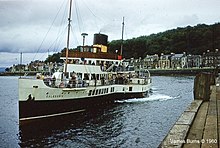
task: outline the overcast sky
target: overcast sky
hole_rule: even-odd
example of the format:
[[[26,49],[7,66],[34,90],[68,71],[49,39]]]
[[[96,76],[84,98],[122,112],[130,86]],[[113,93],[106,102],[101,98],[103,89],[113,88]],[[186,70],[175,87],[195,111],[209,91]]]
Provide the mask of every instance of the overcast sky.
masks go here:
[[[193,26],[204,23],[207,24],[213,24],[220,21],[220,17],[219,13],[220,7],[220,0],[73,0],[72,21],[70,47],[75,47],[78,45],[82,44],[82,40],[81,33],[86,33],[90,34],[86,38],[86,44],[91,45],[93,40],[93,33],[103,33],[109,35],[109,41],[121,38],[121,31],[122,17],[125,16],[125,31],[124,38],[127,39],[144,35],[148,35],[180,27],[184,27],[189,25]],[[19,53],[23,51],[23,63],[27,63],[35,59],[43,60],[47,57],[48,53],[58,52],[66,46],[67,26],[67,21],[69,5],[68,0],[0,0],[0,66],[10,66],[13,64],[19,63]]]

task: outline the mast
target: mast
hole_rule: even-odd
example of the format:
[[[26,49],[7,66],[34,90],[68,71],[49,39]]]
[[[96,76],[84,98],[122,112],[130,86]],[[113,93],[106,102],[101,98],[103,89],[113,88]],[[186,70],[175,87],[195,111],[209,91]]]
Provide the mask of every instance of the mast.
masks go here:
[[[69,46],[70,32],[71,22],[71,18],[72,4],[72,0],[70,0],[69,16],[68,19],[68,28],[67,41],[66,54],[65,69],[64,73],[65,71],[65,75],[67,71],[68,57]]]
[[[123,43],[124,29],[124,24],[125,26],[124,22],[124,18],[123,16],[122,29],[122,33],[121,46],[121,50],[120,54],[122,57],[123,49]]]
[[[20,77],[21,79],[21,74],[22,62],[22,51],[20,54],[20,65],[19,68],[20,66],[19,72],[20,70]]]

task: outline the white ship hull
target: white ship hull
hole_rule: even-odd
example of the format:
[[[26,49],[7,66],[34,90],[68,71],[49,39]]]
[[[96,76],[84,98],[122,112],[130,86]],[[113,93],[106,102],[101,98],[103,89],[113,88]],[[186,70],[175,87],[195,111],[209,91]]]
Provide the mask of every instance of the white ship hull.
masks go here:
[[[31,120],[48,117],[52,117],[85,110],[89,107],[94,107],[99,103],[112,101],[118,99],[137,98],[144,97],[144,95],[150,88],[151,80],[149,71],[145,76],[145,71],[138,71],[136,72],[122,63],[122,47],[120,53],[108,52],[108,36],[100,33],[94,35],[94,41],[92,46],[81,46],[77,47],[77,50],[69,50],[69,43],[71,20],[71,10],[72,0],[71,0],[70,5],[68,21],[68,29],[67,44],[65,52],[61,52],[61,58],[59,58],[64,60],[63,71],[55,66],[53,70],[54,72],[52,76],[45,76],[41,74],[37,75],[36,79],[19,78],[19,117],[20,121]]]
[[[116,84],[108,85],[100,86],[102,85],[94,86],[83,87],[69,88],[53,88],[46,85],[43,80],[38,79],[34,79],[20,78],[19,81],[19,115],[20,121],[29,120],[40,118],[77,112],[78,111],[82,111],[89,107],[90,108],[95,106],[104,102],[111,102],[115,100],[131,98],[137,98],[144,97],[145,93],[150,90],[151,81],[150,79],[144,84],[134,84],[130,85]]]

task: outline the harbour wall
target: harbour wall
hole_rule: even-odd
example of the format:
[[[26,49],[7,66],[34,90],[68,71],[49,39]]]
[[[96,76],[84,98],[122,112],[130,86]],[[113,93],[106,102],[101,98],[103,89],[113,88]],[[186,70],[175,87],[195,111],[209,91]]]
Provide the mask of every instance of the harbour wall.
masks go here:
[[[161,76],[168,75],[166,76],[175,75],[190,75],[194,76],[202,72],[206,72],[213,73],[215,70],[215,68],[188,68],[186,69],[149,69],[150,74],[154,76]]]
[[[194,83],[194,101],[189,105],[176,122],[170,130],[164,139],[161,143],[159,147],[166,148],[164,147],[189,148],[212,147],[216,148],[220,147],[220,86],[219,88],[220,82],[220,77],[215,77],[216,75],[212,73],[201,73],[196,75]]]
[[[35,71],[32,71],[28,72],[2,72],[1,71],[0,76],[23,76],[27,74],[29,76],[34,76],[38,73],[42,73],[40,72]]]

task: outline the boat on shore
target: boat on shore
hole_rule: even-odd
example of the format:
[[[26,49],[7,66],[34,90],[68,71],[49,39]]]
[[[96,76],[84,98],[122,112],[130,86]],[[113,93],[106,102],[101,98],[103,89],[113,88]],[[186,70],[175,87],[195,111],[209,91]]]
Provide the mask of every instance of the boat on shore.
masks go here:
[[[68,28],[67,47],[65,53],[62,54],[61,59],[63,59],[65,64],[51,76],[46,76],[38,73],[35,78],[25,77],[19,77],[19,118],[20,122],[53,117],[76,113],[82,112],[89,108],[96,108],[104,102],[114,102],[115,100],[119,100],[131,98],[139,98],[144,97],[150,91],[151,79],[149,71],[145,70],[135,71],[131,67],[123,65],[122,55],[117,53],[109,53],[107,46],[107,42],[108,36],[100,33],[94,35],[94,42],[92,46],[79,46],[77,50],[69,50],[69,36],[70,30]],[[69,28],[71,20],[69,14]],[[70,2],[70,12],[71,10],[71,6],[72,0]]]

